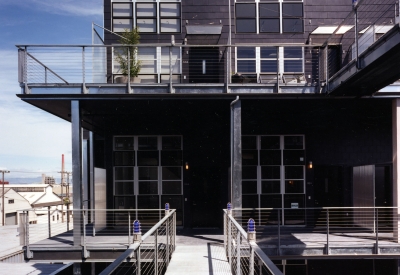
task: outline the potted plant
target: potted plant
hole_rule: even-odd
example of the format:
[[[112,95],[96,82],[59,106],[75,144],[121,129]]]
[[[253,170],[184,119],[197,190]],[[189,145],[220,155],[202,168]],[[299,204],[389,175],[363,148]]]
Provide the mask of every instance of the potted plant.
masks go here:
[[[125,31],[121,34],[121,38],[119,41],[121,46],[114,50],[115,61],[119,63],[121,72],[123,76],[118,77],[115,79],[117,83],[127,83],[128,79],[128,73],[130,76],[130,81],[133,82],[138,75],[140,71],[141,64],[139,60],[137,60],[137,56],[138,48],[133,45],[139,44],[140,35],[138,30],[139,29],[135,28],[131,30],[127,29],[123,30]]]

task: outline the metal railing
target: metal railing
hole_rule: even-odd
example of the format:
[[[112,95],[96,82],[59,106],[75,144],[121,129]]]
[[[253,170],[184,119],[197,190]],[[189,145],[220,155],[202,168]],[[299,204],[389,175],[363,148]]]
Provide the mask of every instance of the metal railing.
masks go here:
[[[255,223],[259,230],[257,230],[257,237],[262,239],[262,246],[274,247],[273,255],[281,255],[281,250],[283,246],[302,243],[305,246],[322,247],[325,254],[329,255],[333,247],[351,248],[364,246],[369,248],[369,254],[377,254],[384,253],[385,248],[399,246],[400,240],[400,222],[399,217],[400,209],[396,207],[328,207],[324,208],[278,208],[232,209],[232,217],[242,226],[246,224],[249,218],[254,219]]]
[[[176,221],[175,210],[167,210],[165,217],[156,224],[142,236],[137,223],[135,230],[137,230],[134,234],[134,241],[125,252],[104,270],[99,275],[118,274],[138,274],[147,275],[154,274],[156,275],[165,273],[170,261],[172,255],[175,250],[176,244]]]
[[[147,232],[165,216],[165,210],[161,209],[133,209],[121,210],[117,209],[95,210],[68,210],[61,214],[59,210],[37,209],[24,210],[19,212],[20,221],[19,232],[21,245],[25,246],[27,250],[34,247],[72,247],[76,246],[89,247],[104,247],[125,248],[133,243],[132,236],[132,223],[136,220],[140,220],[143,232]],[[74,244],[74,218],[81,220],[85,226],[80,227],[81,240],[81,244]],[[175,228],[175,210],[171,210],[171,216],[174,220],[172,228]]]
[[[281,275],[283,274],[261,249],[256,243],[254,236],[255,232],[246,232],[231,214],[230,210],[224,210],[224,243],[227,254],[228,262],[230,263],[232,274],[239,275],[255,275],[253,274],[262,275]]]

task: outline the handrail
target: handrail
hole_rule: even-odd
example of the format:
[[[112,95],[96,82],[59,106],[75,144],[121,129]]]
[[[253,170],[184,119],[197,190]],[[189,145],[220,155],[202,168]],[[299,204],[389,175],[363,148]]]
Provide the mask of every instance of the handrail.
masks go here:
[[[132,254],[134,252],[140,247],[144,240],[145,240],[150,236],[165,222],[177,211],[175,209],[171,209],[168,214],[143,235],[141,241],[130,245],[128,249],[124,252],[112,263],[105,269],[99,274],[102,275],[106,275],[110,274],[120,266],[122,262],[126,260],[126,258],[130,257]]]
[[[52,70],[44,64],[37,59],[32,55],[30,53],[26,52],[26,54],[32,58],[34,60],[44,67],[44,68],[48,70],[56,76],[67,84],[69,84],[68,82]]]
[[[283,274],[278,268],[269,258],[265,253],[254,241],[250,241],[248,238],[248,234],[247,233],[243,228],[235,219],[232,215],[228,214],[226,209],[222,209],[225,214],[233,224],[241,235],[245,238],[251,248],[254,252],[265,265],[268,270],[274,275],[283,275]],[[254,264],[254,259],[250,259],[250,266],[253,262]],[[239,242],[236,246],[240,246]],[[250,255],[250,257],[254,257],[254,255]]]

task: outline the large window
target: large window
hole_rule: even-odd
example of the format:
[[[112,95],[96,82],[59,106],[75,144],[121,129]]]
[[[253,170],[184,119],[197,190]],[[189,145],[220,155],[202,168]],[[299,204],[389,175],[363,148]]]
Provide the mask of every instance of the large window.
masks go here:
[[[242,186],[243,208],[304,208],[305,186],[305,155],[304,136],[300,135],[290,135],[280,136],[242,136]],[[292,214],[297,210],[284,210],[284,220],[285,224],[296,224],[305,222],[301,218],[303,214],[297,216]],[[293,220],[296,216],[299,220]]]
[[[296,80],[292,83],[300,83],[305,84],[302,82],[298,82],[297,79],[304,75],[304,52],[302,47],[236,47],[236,66],[235,71],[240,74],[246,76],[254,76],[258,79],[269,76],[274,77],[276,83],[276,75],[279,74],[285,82],[289,82],[293,79]]]
[[[115,209],[163,209],[166,202],[170,203],[171,208],[177,209],[177,216],[178,224],[182,225],[182,220],[183,214],[182,209],[183,199],[182,201],[183,190],[182,181],[183,165],[182,136],[114,136],[114,143],[113,173],[114,181],[114,197]]]
[[[169,47],[137,47],[137,58],[140,62],[140,71],[138,77],[135,77],[134,81],[138,83],[169,83],[170,73],[170,56]],[[173,46],[171,55],[172,57],[171,63],[172,67],[172,83],[180,83],[181,79],[182,67],[181,48]],[[113,57],[113,68],[114,82],[118,82],[118,78],[122,77],[122,72],[119,64]],[[115,51],[118,51],[117,46],[114,50],[114,57],[115,55]]]
[[[272,0],[260,2],[260,0],[253,0],[247,1],[241,0],[237,0],[235,6],[236,28],[236,33],[300,33],[304,32],[304,23],[303,0]]]
[[[162,0],[148,1],[144,0],[138,1],[134,0],[130,1],[116,0],[112,4],[112,23],[113,25],[112,30],[115,32],[122,32],[126,29],[132,29],[133,27],[137,27],[140,33],[181,33],[181,5],[180,1],[166,0]]]

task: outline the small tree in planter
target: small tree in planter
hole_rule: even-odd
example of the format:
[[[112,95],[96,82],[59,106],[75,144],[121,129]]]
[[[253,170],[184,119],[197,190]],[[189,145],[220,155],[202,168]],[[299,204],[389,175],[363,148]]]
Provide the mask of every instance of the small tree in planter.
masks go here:
[[[125,76],[123,82],[127,82],[127,76],[129,72],[131,79],[131,83],[135,77],[137,77],[140,71],[141,63],[136,57],[137,57],[138,48],[131,45],[135,45],[139,44],[140,35],[138,30],[139,29],[135,28],[131,30],[126,29],[121,35],[121,39],[119,41],[122,46],[115,51],[115,60],[119,63],[122,74]]]

